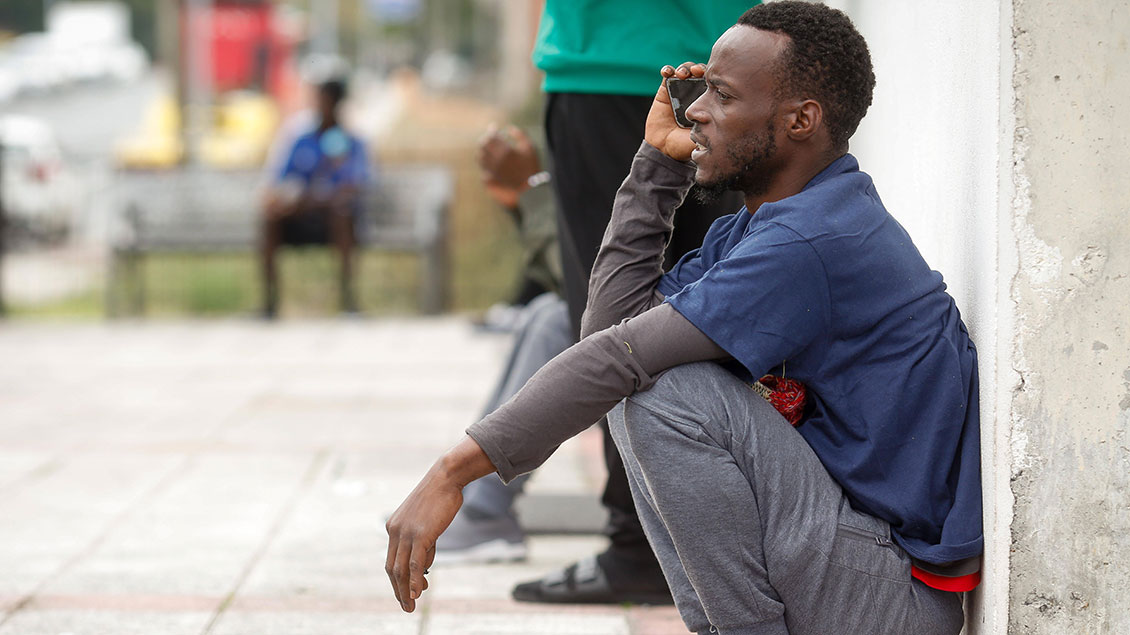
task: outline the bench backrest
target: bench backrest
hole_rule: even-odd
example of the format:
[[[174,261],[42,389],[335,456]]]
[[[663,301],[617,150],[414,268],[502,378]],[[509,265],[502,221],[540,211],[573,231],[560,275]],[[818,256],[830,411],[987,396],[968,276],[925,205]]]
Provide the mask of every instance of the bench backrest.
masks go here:
[[[121,219],[113,243],[116,250],[153,251],[218,251],[250,248],[257,239],[263,184],[261,171],[224,171],[197,168],[171,172],[123,172],[117,178],[117,201]],[[359,238],[369,245],[415,250],[430,248],[441,242],[446,231],[446,215],[453,193],[452,177],[448,169],[438,164],[387,166],[379,171],[379,180],[364,197],[363,213],[359,221]]]

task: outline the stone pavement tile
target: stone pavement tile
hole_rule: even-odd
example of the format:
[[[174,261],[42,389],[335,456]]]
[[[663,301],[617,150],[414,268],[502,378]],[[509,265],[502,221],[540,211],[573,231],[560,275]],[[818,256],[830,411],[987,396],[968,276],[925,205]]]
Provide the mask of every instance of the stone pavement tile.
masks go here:
[[[38,587],[58,573],[74,556],[71,552],[78,553],[83,547],[76,547],[72,549],[60,549],[55,553],[45,550],[41,553],[25,554],[8,553],[0,556],[0,569],[3,573],[0,577],[0,609],[5,605],[15,606]],[[14,546],[9,546],[9,551],[14,551]]]
[[[460,409],[439,405],[415,404],[409,401],[378,401],[365,397],[346,404],[341,400],[314,400],[272,395],[259,400],[237,422],[217,434],[217,441],[230,446],[282,451],[315,447],[363,449],[391,451],[406,447],[429,447],[437,455],[459,440],[466,426],[473,421],[472,404]]]
[[[206,612],[121,611],[81,610],[49,610],[25,610],[14,615],[0,627],[0,635],[199,635],[208,623],[212,613]]]
[[[266,326],[242,322],[128,325],[55,329],[0,327],[0,348],[29,363],[0,362],[0,445],[6,453],[45,456],[49,470],[28,459],[0,460],[0,488],[6,464],[15,485],[2,493],[29,492],[15,502],[19,523],[0,523],[0,607],[9,607],[75,556],[83,556],[8,621],[0,634],[34,632],[45,623],[55,635],[88,623],[100,633],[177,633],[180,616],[200,617],[188,632],[198,633],[239,579],[244,581],[213,630],[218,633],[357,632],[431,633],[625,633],[633,614],[620,607],[551,608],[511,602],[510,587],[603,549],[603,538],[534,538],[530,562],[502,567],[435,572],[425,614],[407,615],[398,612],[382,568],[385,550],[384,520],[442,451],[460,438],[481,408],[508,346],[508,338],[473,334],[461,319],[434,320],[294,323]],[[600,485],[585,473],[594,450],[579,442],[565,445],[544,471],[539,489],[580,491]],[[13,592],[5,592],[8,564],[23,572]],[[283,510],[290,510],[275,536],[271,534]],[[104,540],[85,553],[116,517]],[[317,472],[309,472],[319,452],[324,459]],[[91,449],[101,458],[86,466]],[[132,508],[142,492],[155,492]]]
[[[574,612],[556,611],[551,608],[543,608],[541,612],[508,614],[488,613],[467,613],[455,615],[429,615],[423,633],[427,635],[631,635],[626,617],[622,615],[596,615]]]
[[[222,614],[209,635],[412,635],[420,632],[421,615],[416,614],[373,612],[313,612],[302,610],[284,610],[256,611],[230,610]]]
[[[440,446],[417,446],[406,440],[403,445],[388,444],[383,448],[376,449],[368,448],[343,454],[344,462],[337,463],[330,487],[330,493],[337,498],[359,498],[355,504],[371,509],[379,517],[376,526],[382,546],[386,536],[384,528],[386,519],[395,510],[428,470],[432,464],[453,441]]]
[[[473,599],[432,599],[425,605],[430,616],[482,615],[486,614],[516,616],[537,616],[550,612],[559,615],[577,615],[591,617],[622,617],[629,626],[632,635],[686,635],[690,633],[685,627],[676,609],[672,606],[655,607],[645,606],[581,605],[552,605],[515,602],[511,600],[477,598]]]
[[[219,609],[226,599],[221,596],[187,595],[162,595],[142,593],[124,595],[101,592],[97,590],[86,594],[67,594],[37,595],[23,607],[29,611],[82,611],[87,610],[133,612],[154,612],[187,613],[214,612]]]
[[[175,468],[178,462],[175,457],[124,456],[96,453],[88,456],[62,456],[53,467],[12,485],[4,492],[3,505],[5,520],[0,526],[0,594],[25,594],[46,581],[65,564],[84,553],[94,541],[106,532],[110,525]]]
[[[484,361],[492,363],[500,359],[509,347],[509,336],[476,331],[465,319],[457,316],[431,318],[391,319],[353,325],[340,325],[330,322],[334,338],[320,345],[322,350],[336,358],[367,362],[373,359],[388,359],[394,357],[400,361],[425,363],[436,367],[435,358],[442,358],[445,367],[483,370]]]
[[[548,605],[514,602],[509,595],[514,584],[539,578],[551,571],[593,554],[606,547],[607,540],[599,536],[559,536],[547,535],[530,538],[530,556],[527,562],[501,565],[466,565],[434,568],[430,576],[431,584],[423,605],[429,613],[428,633],[545,633],[630,633],[634,635],[683,635],[687,633],[673,607],[632,607],[593,605]],[[478,630],[459,630],[462,617],[470,617],[466,627]],[[479,618],[487,615],[496,616],[483,621]],[[509,618],[513,622],[498,622]]]
[[[45,475],[58,467],[53,460],[55,453],[42,451],[25,451],[0,449],[0,493],[3,493],[6,488],[28,478]]]
[[[369,485],[377,481],[359,478],[353,467],[355,455],[331,455],[326,462],[326,467],[297,503],[287,521],[243,585],[236,599],[240,601],[245,597],[272,598],[288,600],[365,598],[370,605],[374,595],[389,599],[391,609],[396,607],[389,594],[384,594],[387,578],[383,569],[385,550],[384,514],[391,509],[392,500]]]
[[[384,319],[348,324],[337,320],[290,322],[266,325],[251,322],[185,323],[182,336],[197,344],[203,333],[210,334],[220,344],[211,351],[195,345],[201,358],[214,359],[233,366],[292,369],[306,365],[327,363],[364,368],[383,365],[407,368],[414,374],[420,370],[459,372],[475,381],[472,373],[483,370],[484,362],[498,364],[508,345],[507,337],[474,333],[462,318],[455,317],[431,319],[394,320]],[[176,326],[157,324],[149,327],[161,331],[160,336],[169,339]]]
[[[8,594],[0,593],[0,619],[2,619],[4,615],[18,606],[25,599],[25,595],[21,594]]]
[[[193,389],[183,372],[161,373],[148,368],[125,371],[94,369],[73,388],[60,388],[58,394],[26,395],[0,403],[0,441],[4,446],[82,452],[96,448],[113,449],[142,442],[155,443],[167,439],[197,438],[207,434],[239,408],[245,396]],[[41,381],[48,385],[59,383],[58,372],[43,371]]]
[[[178,478],[150,502],[134,512],[94,551],[42,591],[48,594],[114,593],[187,594],[222,596],[228,593],[268,534],[277,517],[310,468],[312,457],[300,455],[234,455],[197,456]]]
[[[320,361],[302,365],[289,373],[280,372],[272,388],[278,392],[299,397],[334,398],[348,398],[359,395],[379,400],[393,398],[421,403],[458,403],[467,399],[480,400],[490,385],[492,368],[454,368],[428,363],[407,363],[394,359],[390,360],[374,360],[365,365]]]
[[[331,456],[328,468],[303,497],[280,534],[241,588],[235,603],[259,601],[316,602],[363,602],[370,606],[374,595],[396,609],[383,567],[386,550],[384,517],[414,484],[417,476],[401,480],[402,490],[385,497],[377,487],[379,474],[401,470],[398,462],[381,461],[381,455],[360,453]],[[437,568],[429,577],[432,586],[427,595],[434,610],[441,613],[452,600],[503,600],[508,607],[514,604],[508,597],[513,584],[535,578],[603,548],[605,539],[595,536],[564,537],[540,536],[531,540],[531,560],[527,563]],[[415,467],[421,474],[427,463],[417,460]]]
[[[285,596],[259,596],[244,594],[228,603],[225,610],[233,612],[300,612],[313,614],[318,613],[350,613],[354,614],[373,613],[392,615],[399,615],[403,613],[399,605],[391,593],[366,595],[357,593],[350,597],[340,597],[318,596],[313,594]]]

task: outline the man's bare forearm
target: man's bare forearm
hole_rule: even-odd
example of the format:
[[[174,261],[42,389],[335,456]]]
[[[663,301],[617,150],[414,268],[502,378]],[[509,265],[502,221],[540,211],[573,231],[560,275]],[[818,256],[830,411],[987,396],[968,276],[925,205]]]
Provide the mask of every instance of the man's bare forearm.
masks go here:
[[[662,302],[663,298],[656,294],[656,287],[663,273],[664,253],[672,232],[675,210],[680,206],[693,182],[694,168],[688,164],[672,159],[644,141],[633,161],[631,171],[617,193],[610,222],[607,228],[590,277],[587,307],[582,320],[581,334],[582,338],[644,312]]]

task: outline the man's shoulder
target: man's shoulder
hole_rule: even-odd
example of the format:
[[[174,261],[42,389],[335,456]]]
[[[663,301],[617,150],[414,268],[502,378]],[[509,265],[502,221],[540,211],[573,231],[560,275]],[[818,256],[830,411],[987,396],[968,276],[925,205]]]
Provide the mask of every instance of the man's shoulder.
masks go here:
[[[295,135],[291,144],[291,147],[295,149],[306,146],[317,145],[317,128],[311,128],[309,129],[303,129],[299,131]]]
[[[862,226],[884,221],[889,215],[877,192],[869,175],[857,169],[828,175],[822,173],[819,181],[811,183],[802,191],[785,199],[764,205],[757,214],[764,223],[775,223],[784,226],[809,239],[833,236],[846,232],[858,231]]]

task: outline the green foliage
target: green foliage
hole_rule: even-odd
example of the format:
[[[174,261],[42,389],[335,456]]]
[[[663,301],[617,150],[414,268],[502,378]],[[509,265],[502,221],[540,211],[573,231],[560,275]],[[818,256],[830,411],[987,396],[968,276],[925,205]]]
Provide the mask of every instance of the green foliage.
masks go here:
[[[151,60],[157,56],[156,43],[156,34],[157,30],[156,19],[156,2],[162,0],[121,0],[130,8],[132,16],[131,21],[131,35],[146,51]]]
[[[44,304],[24,305],[11,303],[7,306],[8,316],[14,319],[43,320],[52,320],[67,319],[86,320],[97,319],[104,316],[102,290],[94,287],[77,294]]]
[[[22,33],[32,31],[44,31],[44,0],[5,0],[0,2],[0,29],[14,33]]]

